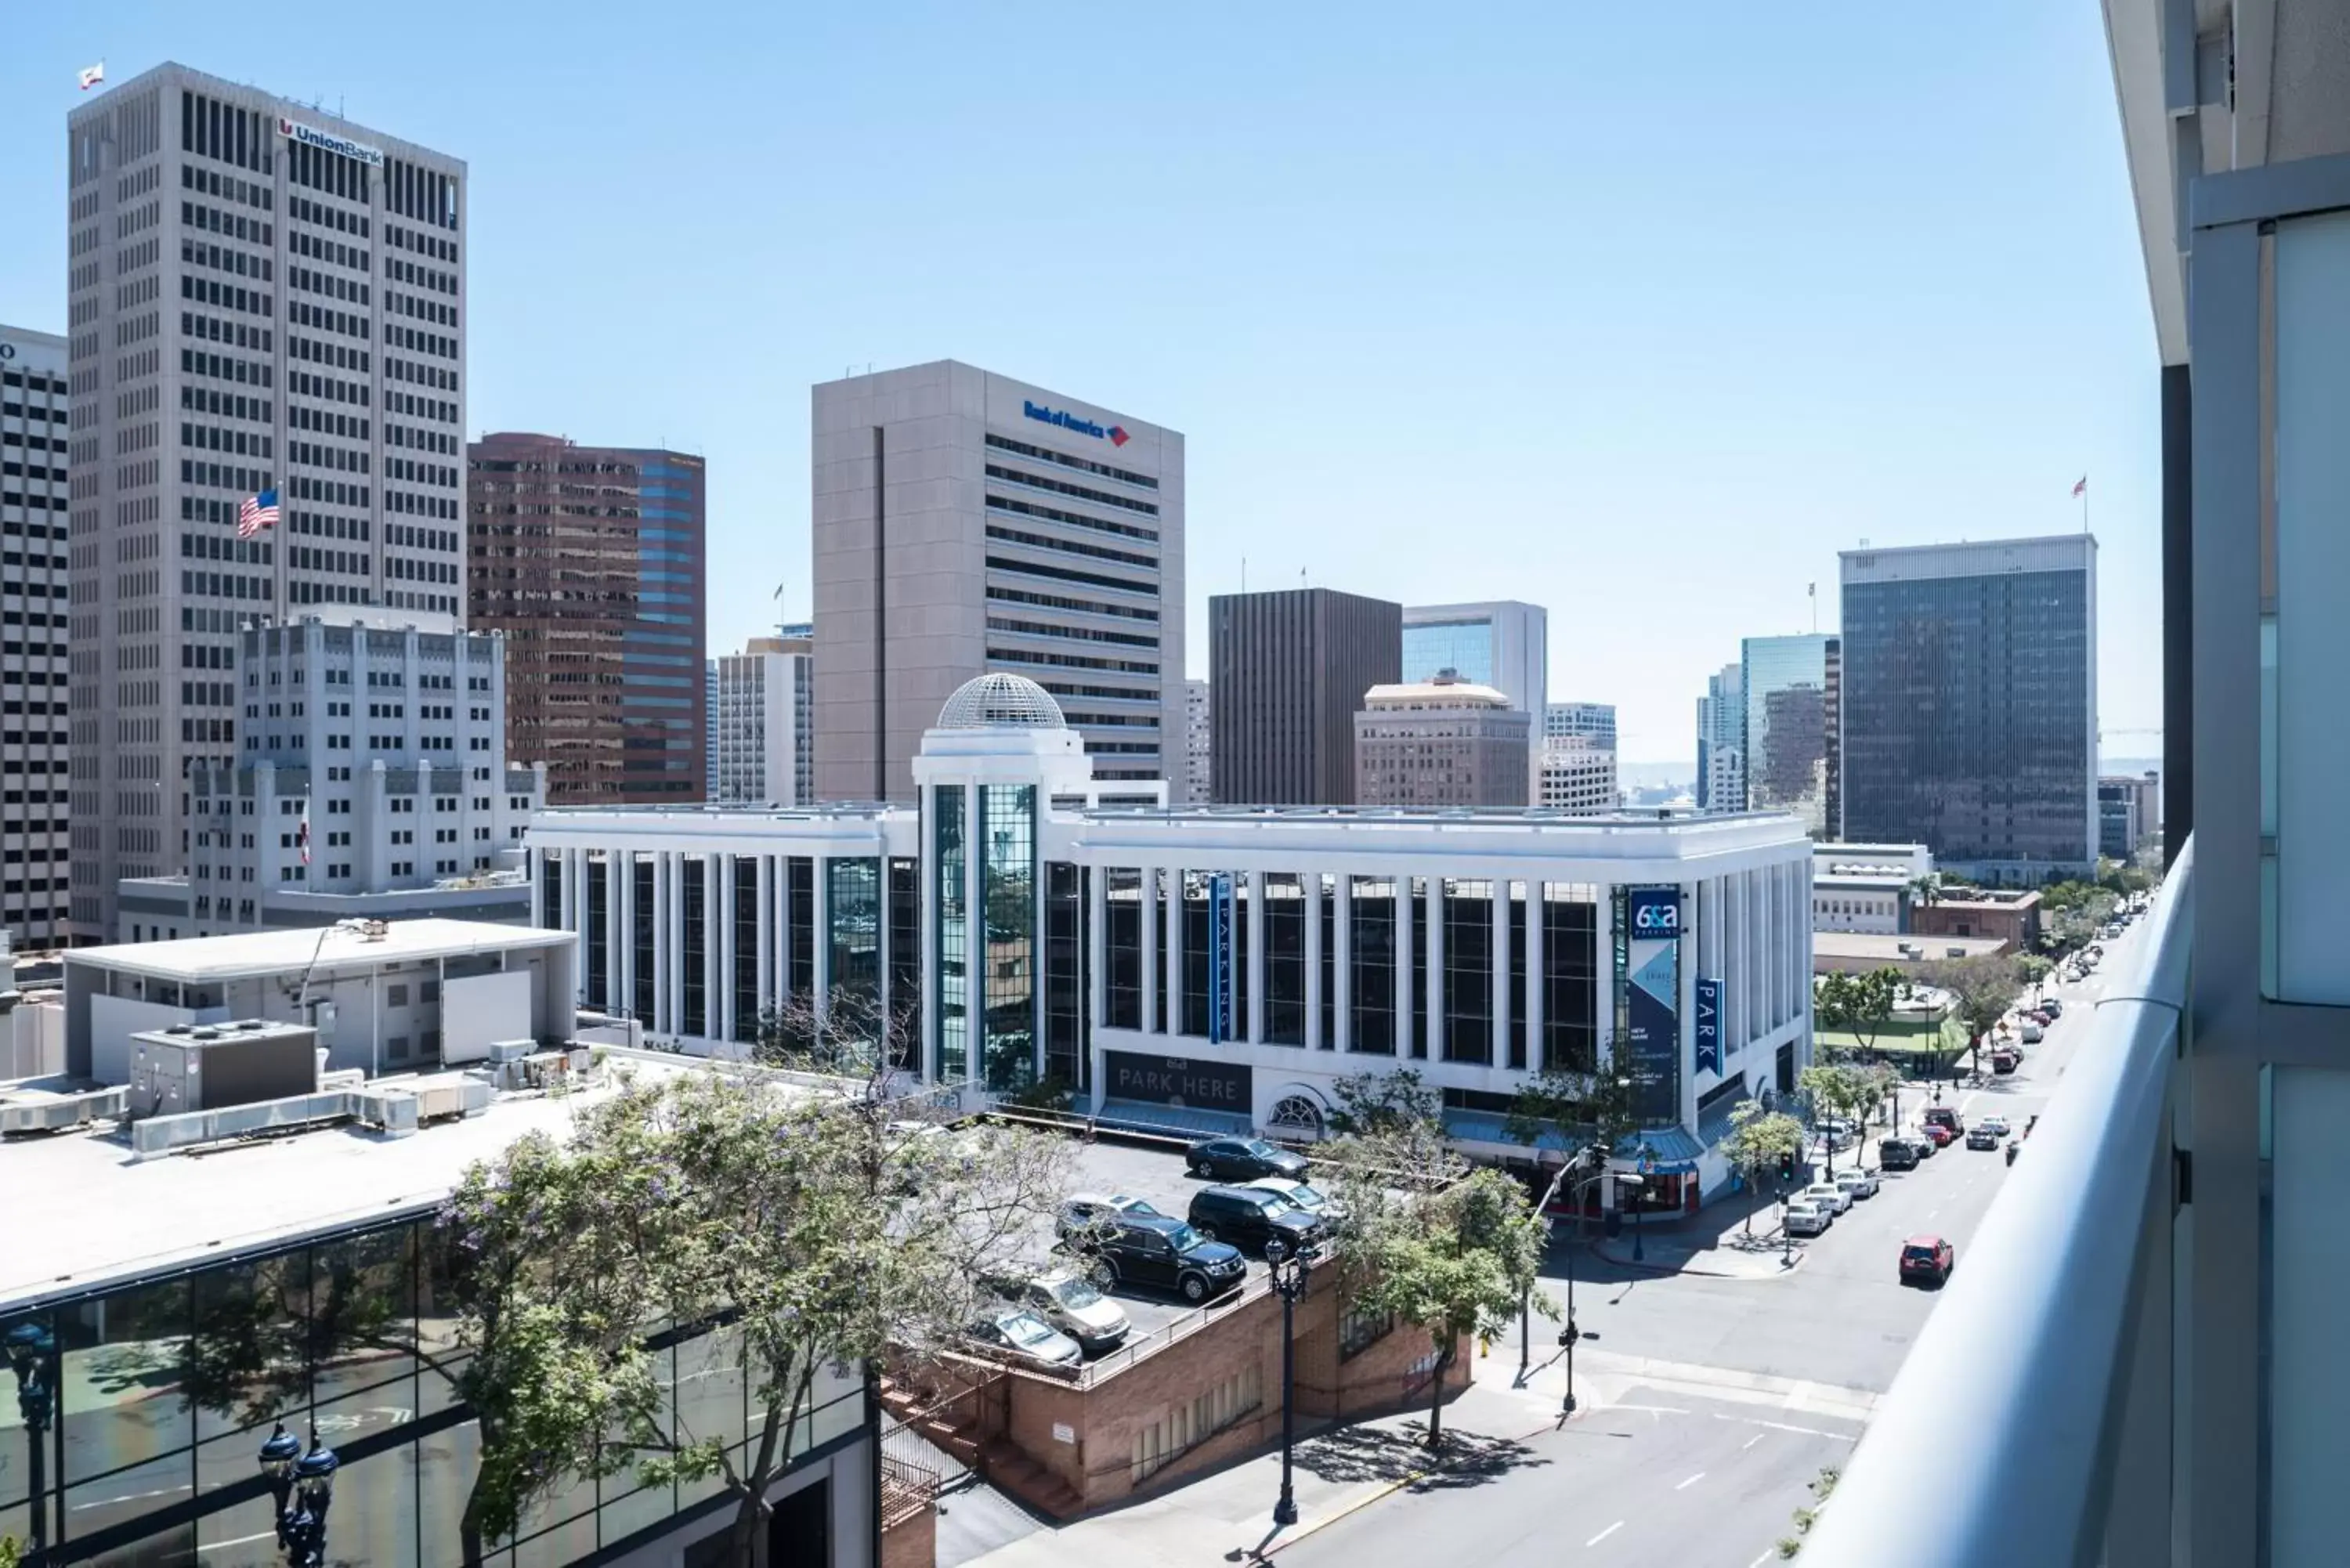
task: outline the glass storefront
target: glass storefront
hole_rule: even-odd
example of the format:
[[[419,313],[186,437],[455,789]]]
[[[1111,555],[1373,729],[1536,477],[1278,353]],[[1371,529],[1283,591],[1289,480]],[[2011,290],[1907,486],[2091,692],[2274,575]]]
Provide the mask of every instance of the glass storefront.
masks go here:
[[[37,1547],[32,1562],[269,1568],[280,1561],[257,1452],[277,1421],[305,1439],[314,1430],[340,1458],[328,1523],[331,1561],[356,1568],[462,1564],[461,1522],[477,1469],[478,1429],[456,1391],[467,1360],[448,1310],[447,1241],[432,1219],[409,1219],[0,1318],[0,1335],[47,1336],[55,1407],[41,1429],[29,1429],[13,1398],[0,1429],[0,1531]],[[553,1568],[615,1545],[717,1491],[708,1485],[643,1487],[629,1465],[614,1475],[560,1487],[527,1516],[511,1541],[486,1542],[482,1561],[493,1568]],[[738,1348],[724,1331],[662,1334],[651,1341],[671,1397],[660,1418],[677,1438],[746,1442],[752,1434]],[[866,1419],[862,1381],[821,1370],[814,1415],[791,1435],[795,1457],[858,1430]],[[39,1441],[40,1495],[35,1497],[33,1441]]]

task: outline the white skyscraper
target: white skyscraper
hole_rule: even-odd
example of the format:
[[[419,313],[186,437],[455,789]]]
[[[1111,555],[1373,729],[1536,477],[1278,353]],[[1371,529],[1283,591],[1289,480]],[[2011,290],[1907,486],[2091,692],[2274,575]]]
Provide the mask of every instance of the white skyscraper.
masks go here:
[[[72,578],[72,929],[87,940],[118,936],[113,894],[119,878],[176,875],[187,862],[189,770],[234,765],[241,628],[337,604],[463,615],[465,167],[462,161],[268,93],[167,63],[95,97],[69,115],[69,311],[74,429],[71,528],[83,548]],[[273,492],[282,511],[276,527],[241,536],[240,503]]]
[[[0,771],[7,780],[5,805],[0,805],[0,858],[5,858],[0,919],[19,949],[53,947],[65,934],[68,861],[68,554],[69,412],[67,340],[61,337],[0,326],[0,537],[5,537],[7,566],[4,582],[13,603],[0,650],[0,699],[10,722],[0,732]]]
[[[807,721],[813,704],[813,643],[808,638],[764,637],[750,639],[743,653],[725,655],[715,660],[716,682],[712,701],[713,739],[711,773],[712,798],[723,804],[813,805],[806,784],[810,773]]]
[[[1746,804],[1742,746],[1745,717],[1742,663],[1731,663],[1708,679],[1707,694],[1698,700],[1697,730],[1698,755],[1695,794],[1700,808],[1711,810],[1740,810]]]

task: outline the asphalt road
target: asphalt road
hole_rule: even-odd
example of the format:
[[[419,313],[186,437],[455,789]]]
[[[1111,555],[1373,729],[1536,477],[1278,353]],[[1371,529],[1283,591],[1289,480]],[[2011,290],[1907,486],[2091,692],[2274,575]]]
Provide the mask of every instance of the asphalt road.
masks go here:
[[[1936,1233],[1952,1241],[1963,1270],[1978,1227],[2010,1174],[2002,1153],[1968,1150],[1959,1143],[1909,1171],[1886,1174],[1879,1195],[1857,1201],[1823,1237],[1798,1241],[1802,1262],[1781,1278],[1728,1279],[1633,1270],[1574,1248],[1575,1319],[1586,1334],[1576,1382],[1584,1410],[1563,1427],[1525,1440],[1530,1459],[1473,1484],[1406,1490],[1295,1542],[1280,1553],[1286,1568],[1399,1568],[1449,1561],[1489,1568],[1671,1563],[1695,1568],[1755,1568],[1771,1561],[1822,1468],[1841,1465],[1863,1428],[1856,1412],[1887,1386],[1939,1298],[1898,1281],[1898,1245],[1911,1234]],[[2111,944],[2101,968],[2080,984],[2052,987],[2067,1009],[2015,1075],[1943,1094],[1970,1124],[1983,1114],[2003,1114],[2020,1132],[2027,1117],[2043,1112],[2090,1028],[2096,1000],[2135,962],[2142,922]],[[1480,1366],[1480,1383],[1505,1386],[1514,1371],[1514,1332]],[[1901,1119],[1913,1127],[1931,1092],[1913,1085],[1901,1094]],[[1548,1292],[1563,1307],[1567,1248],[1555,1247]],[[1555,1325],[1537,1321],[1534,1336],[1538,1364],[1555,1362]],[[1649,1383],[1632,1374],[1656,1361],[1678,1365],[1673,1377]],[[1755,1392],[1774,1378],[1810,1386],[1780,1396]]]

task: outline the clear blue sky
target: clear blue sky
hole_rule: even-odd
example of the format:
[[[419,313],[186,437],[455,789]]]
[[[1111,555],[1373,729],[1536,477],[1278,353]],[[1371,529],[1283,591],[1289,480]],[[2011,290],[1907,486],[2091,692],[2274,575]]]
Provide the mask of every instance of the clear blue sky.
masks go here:
[[[0,4],[0,322],[61,330],[65,308],[64,129],[78,67],[103,57],[115,82],[167,58],[305,98],[470,161],[473,423],[701,451],[711,463],[713,645],[723,648],[807,605],[808,386],[845,370],[956,357],[1184,431],[1189,442],[1191,669],[1203,674],[1206,595],[1298,578],[1409,602],[1517,597],[1550,608],[1553,694],[1617,701],[1628,762],[1692,757],[1692,700],[1743,635],[1808,629],[1807,582],[1833,627],[1836,548],[2077,529],[2072,483],[2086,471],[2101,550],[2101,705],[2110,754],[2148,753],[2159,719],[2157,363],[2097,6],[2086,0],[1884,5],[1097,5],[915,2],[873,6],[407,3],[394,8]]]

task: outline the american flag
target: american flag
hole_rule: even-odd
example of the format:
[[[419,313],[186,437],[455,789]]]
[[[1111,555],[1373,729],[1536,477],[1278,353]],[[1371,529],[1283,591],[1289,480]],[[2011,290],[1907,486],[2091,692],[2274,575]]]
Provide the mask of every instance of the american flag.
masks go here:
[[[2086,490],[2087,479],[2085,474],[2074,486],[2071,493],[2075,499],[2084,496]]]
[[[273,488],[264,490],[242,502],[239,507],[236,533],[239,538],[250,538],[265,528],[275,526],[281,521],[278,492]]]

